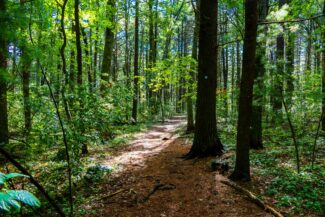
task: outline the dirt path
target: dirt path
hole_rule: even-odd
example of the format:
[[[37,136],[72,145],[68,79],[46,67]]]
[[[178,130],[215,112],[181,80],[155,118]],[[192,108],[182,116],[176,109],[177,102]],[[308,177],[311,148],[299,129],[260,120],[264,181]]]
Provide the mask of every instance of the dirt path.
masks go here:
[[[138,135],[134,141],[126,148],[114,157],[108,158],[103,162],[107,165],[115,165],[118,169],[106,183],[99,186],[96,192],[102,192],[98,195],[99,201],[92,203],[89,208],[97,211],[92,216],[150,217],[217,217],[237,217],[272,216],[264,211],[229,187],[219,182],[225,178],[216,172],[211,172],[209,168],[209,163],[211,159],[202,159],[195,161],[185,161],[179,158],[189,151],[190,146],[185,139],[177,137],[174,133],[176,129],[185,123],[184,118],[178,117],[170,120],[163,124],[154,126],[150,131]],[[119,193],[111,197],[106,196],[118,191]],[[154,191],[155,186],[159,188]]]

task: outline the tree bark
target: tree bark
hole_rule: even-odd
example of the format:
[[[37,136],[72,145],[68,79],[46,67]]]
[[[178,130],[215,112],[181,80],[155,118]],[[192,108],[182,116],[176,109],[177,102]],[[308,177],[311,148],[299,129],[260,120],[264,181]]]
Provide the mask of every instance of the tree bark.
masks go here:
[[[77,53],[77,82],[79,86],[79,88],[81,88],[82,82],[82,53],[81,40],[81,36],[79,14],[79,0],[75,0],[74,3],[74,10],[75,28],[76,45]]]
[[[101,79],[105,82],[109,82],[110,77],[112,74],[112,67],[111,69],[113,56],[114,38],[114,23],[115,5],[115,0],[108,0],[107,3],[108,8],[107,9],[107,19],[108,19],[110,23],[110,27],[105,28],[105,41],[103,58],[101,74]],[[105,85],[101,85],[101,86],[102,91],[105,87]]]
[[[236,158],[235,167],[234,171],[230,177],[233,180],[249,181],[250,179],[249,147],[250,138],[249,137],[249,127],[251,124],[252,111],[253,89],[254,80],[255,62],[256,43],[257,29],[258,15],[257,4],[258,0],[245,0],[245,32],[244,43],[243,60],[242,69],[243,69],[240,89],[239,106],[237,133]]]
[[[195,121],[196,125],[194,139],[191,149],[185,158],[189,159],[197,157],[213,156],[222,154],[223,150],[223,145],[222,145],[217,132],[216,121],[216,85],[217,63],[217,12],[218,0],[200,0],[200,18],[199,41],[198,72],[197,102],[196,107],[196,116]]]
[[[71,48],[70,53],[70,66],[69,81],[70,79],[69,84],[69,86],[71,91],[74,92],[76,80],[75,71],[75,64],[76,60],[75,49],[73,48]],[[71,23],[72,27],[72,34],[76,35],[75,34],[75,25],[72,21]],[[61,55],[62,57],[62,54]]]
[[[8,80],[7,73],[7,57],[8,53],[7,44],[6,40],[5,35],[2,31],[5,31],[6,24],[4,22],[1,26],[0,35],[0,115],[0,145],[7,144],[9,141],[8,115],[7,104],[7,78]],[[6,12],[6,0],[0,0],[0,14],[5,14]],[[3,22],[3,19],[0,21]]]
[[[323,96],[322,101],[322,113],[325,114],[325,47],[324,49],[325,43],[325,31],[323,28],[323,34],[322,32],[323,37],[322,38],[323,43],[322,60],[322,92]],[[323,115],[322,124],[322,131],[325,131],[325,115]],[[325,18],[325,0],[324,2],[323,9],[323,14]]]
[[[192,53],[191,57],[192,55],[193,60],[197,61],[198,57],[197,50],[198,52],[198,38],[200,21],[199,20],[199,10],[200,0],[198,0],[196,4],[196,8],[193,9],[195,13],[195,23],[193,36]],[[194,131],[195,127],[194,122],[193,103],[192,97],[188,95],[187,100],[187,132],[190,132]],[[194,84],[195,78],[195,71],[197,71],[197,68],[196,64],[192,64],[191,67],[191,73],[190,71],[191,80]],[[191,93],[193,92],[192,87],[192,83],[188,89],[188,92]]]
[[[86,58],[86,67],[87,71],[88,83],[89,92],[92,93],[93,89],[93,80],[91,70],[91,61],[90,46],[90,42],[89,44],[88,39],[85,28],[83,27],[81,27],[81,31],[83,39],[83,40],[85,47],[84,49]],[[89,39],[91,38],[90,36]]]
[[[25,132],[28,134],[30,132],[32,125],[31,111],[30,100],[30,87],[29,89],[30,83],[30,73],[29,69],[32,61],[30,57],[28,49],[26,45],[27,42],[25,41],[21,49],[22,51],[22,59],[21,57],[22,65],[22,84],[24,108],[24,116]]]
[[[127,80],[126,83],[129,87],[130,85],[130,70],[131,72],[130,65],[130,61],[129,36],[129,0],[125,0],[125,6],[124,10],[125,14],[125,58],[124,72]]]
[[[256,84],[256,88],[253,95],[253,99],[254,101],[253,106],[253,110],[252,121],[250,135],[250,147],[253,149],[263,149],[262,128],[262,122],[263,100],[263,96],[262,92],[263,88],[263,78],[266,70],[265,67],[266,44],[266,40],[265,35],[257,44],[256,56],[255,65],[255,77],[254,79]],[[269,5],[269,0],[263,0],[258,4],[259,18],[260,21],[264,21],[267,17]],[[267,26],[262,26],[258,34],[267,34]]]
[[[287,103],[289,106],[290,107],[292,103],[292,97],[294,89],[294,76],[293,78],[294,69],[295,45],[295,33],[292,32],[287,30],[286,32],[288,33],[288,37],[286,49],[286,82],[288,99],[288,103]],[[291,2],[291,0],[287,0],[287,3],[290,4]],[[292,14],[292,12],[290,11],[288,12]]]
[[[134,122],[137,122],[137,112],[138,108],[139,88],[138,82],[139,70],[139,0],[136,0],[135,5],[135,12],[136,10],[135,17],[135,22],[134,49],[134,76],[133,80],[134,86],[133,102],[132,113],[132,120],[133,118]]]
[[[275,114],[281,113],[282,105],[281,95],[283,90],[283,86],[284,66],[284,45],[285,45],[283,32],[280,32],[276,39],[276,71],[274,76],[273,74],[274,80],[274,91],[273,96],[274,94],[272,107]],[[278,0],[278,2],[279,10],[286,2],[286,0]],[[283,29],[283,24],[282,26],[282,31]]]

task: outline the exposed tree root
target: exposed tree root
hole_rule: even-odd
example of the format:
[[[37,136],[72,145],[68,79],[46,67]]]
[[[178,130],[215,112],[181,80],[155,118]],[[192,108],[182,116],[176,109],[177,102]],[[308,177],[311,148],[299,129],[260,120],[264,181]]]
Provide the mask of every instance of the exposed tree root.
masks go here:
[[[197,158],[202,158],[212,156],[221,156],[223,154],[223,150],[222,148],[218,148],[219,147],[218,145],[217,148],[212,149],[205,150],[203,151],[198,149],[194,147],[194,148],[192,147],[190,151],[186,154],[181,157],[181,158],[185,160],[189,160]]]
[[[128,189],[121,189],[117,191],[108,195],[102,196],[104,197],[99,198],[99,200],[107,199],[112,197],[123,192],[127,190]]]
[[[160,181],[158,180],[155,185],[154,187],[149,193],[143,200],[143,202],[144,202],[148,201],[151,196],[158,190],[171,190],[176,188],[176,186],[172,184],[164,184],[160,183]]]
[[[238,185],[233,182],[222,180],[221,179],[221,183],[222,183],[231,187],[244,194],[249,197],[252,201],[265,210],[270,213],[277,217],[283,217],[283,215],[270,206],[266,204],[260,199],[251,192],[248,190]]]

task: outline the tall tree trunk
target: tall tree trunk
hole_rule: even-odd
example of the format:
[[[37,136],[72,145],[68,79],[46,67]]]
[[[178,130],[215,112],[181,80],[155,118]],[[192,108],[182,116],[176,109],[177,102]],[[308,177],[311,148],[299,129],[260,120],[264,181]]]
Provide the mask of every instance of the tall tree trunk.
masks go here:
[[[67,85],[70,83],[70,86],[73,91],[73,84],[71,84],[75,81],[73,80],[69,82],[69,78],[68,77],[66,60],[65,55],[65,50],[67,43],[67,38],[65,30],[65,25],[64,21],[65,17],[65,11],[67,3],[68,0],[64,0],[64,1],[61,7],[61,16],[60,23],[61,27],[60,29],[62,36],[63,42],[60,48],[60,55],[62,63],[62,73],[64,77],[64,81],[62,85],[61,92],[61,94],[63,101],[65,113],[67,117],[68,120],[71,120],[71,115],[69,109],[68,103],[65,96],[66,86]],[[72,65],[71,68],[70,73],[74,73],[73,70],[74,70]],[[61,83],[61,82],[58,81],[59,87]],[[72,61],[71,59],[71,63],[73,63],[74,59]],[[74,58],[74,54],[71,56]]]
[[[323,94],[322,103],[322,111],[323,115],[322,124],[322,130],[325,131],[325,98],[325,46],[325,31],[323,28],[322,36],[323,34],[322,41],[322,47],[323,45],[322,54],[322,96]],[[324,2],[323,9],[323,14],[325,18],[325,0]]]
[[[25,127],[24,132],[25,130],[26,135],[28,135],[31,129],[32,125],[31,111],[30,98],[30,68],[32,59],[31,58],[30,53],[27,46],[27,42],[26,38],[22,38],[21,41],[21,46],[20,48],[22,53],[21,58],[21,63],[22,69],[21,67],[22,79],[22,87],[23,95],[24,115],[24,121]],[[21,0],[20,5],[23,12],[27,8],[24,8],[24,2]],[[22,32],[24,32],[24,29],[22,29]]]
[[[254,78],[256,85],[256,91],[254,91],[253,98],[254,102],[252,111],[253,111],[251,128],[250,135],[250,147],[253,149],[263,149],[262,130],[262,122],[263,100],[263,96],[262,92],[263,88],[263,78],[266,70],[265,67],[266,43],[265,35],[257,44],[256,56],[255,65],[255,78]],[[267,17],[269,5],[269,0],[261,0],[258,6],[259,16],[259,20],[263,21]],[[261,26],[258,34],[267,34],[267,26]]]
[[[312,50],[312,29],[311,20],[309,20],[306,29],[307,44],[305,54],[305,60],[306,60],[305,64],[306,64],[305,68],[308,74],[309,73],[311,72],[311,62]]]
[[[240,46],[240,42],[241,41],[237,40],[236,45],[236,66],[237,64],[236,71],[236,84],[238,88],[240,86],[241,74],[241,55]],[[238,37],[237,38],[238,40]]]
[[[276,114],[280,113],[282,108],[282,101],[281,94],[282,96],[283,86],[284,66],[284,49],[285,41],[284,43],[283,24],[281,27],[282,29],[276,39],[276,71],[274,76],[273,74],[274,80],[274,87],[273,100],[272,107],[275,113]],[[278,2],[279,10],[286,2],[286,0],[278,0]]]
[[[74,10],[75,28],[76,45],[77,53],[77,82],[79,86],[79,88],[81,88],[82,82],[82,56],[81,37],[80,25],[79,10],[79,0],[75,0],[74,3]]]
[[[257,31],[258,12],[257,7],[257,0],[245,0],[245,30],[244,45],[242,70],[242,76],[240,90],[239,105],[239,109],[237,131],[236,159],[234,172],[231,174],[230,178],[233,180],[249,181],[250,179],[249,147],[249,131],[250,131],[249,127],[251,124],[252,111],[253,89],[254,80],[255,62],[256,41]]]
[[[114,46],[112,53],[112,64],[111,68],[112,70],[111,77],[113,82],[116,82],[118,79],[118,67],[119,69],[118,60],[118,51],[119,53],[118,49],[119,45],[118,42],[118,38],[116,34],[114,37],[114,38],[113,42]]]
[[[4,32],[6,28],[6,24],[1,24],[0,35],[0,115],[0,146],[9,142],[8,116],[7,103],[7,57],[8,53],[7,44]],[[6,0],[0,0],[0,14],[4,15],[6,12]],[[4,22],[4,19],[1,19],[0,22]]]
[[[148,66],[149,68],[153,68],[154,67],[155,55],[155,44],[154,25],[154,12],[153,10],[154,0],[149,0],[148,4],[149,8],[149,55]],[[148,99],[150,111],[152,109],[154,102],[153,96],[153,92],[151,88],[149,86],[148,89]],[[152,78],[152,74],[151,72],[148,76],[148,82],[150,85]]]
[[[236,83],[235,78],[235,47],[236,46],[232,45],[231,50],[231,112],[232,114],[235,110],[235,96],[234,92],[236,88],[235,81]]]
[[[135,12],[136,10],[135,17],[135,24],[134,43],[134,76],[133,80],[134,86],[133,102],[132,113],[132,120],[133,118],[134,122],[137,122],[137,112],[138,108],[139,88],[138,82],[139,70],[139,0],[136,0],[135,5]]]
[[[126,77],[127,81],[126,83],[129,87],[130,85],[130,59],[129,42],[129,0],[125,0],[125,6],[124,10],[125,14],[125,58],[124,73]]]
[[[94,47],[93,60],[93,80],[94,88],[96,88],[97,84],[97,78],[98,62],[98,40],[99,28],[100,27],[96,26],[95,35]]]
[[[70,88],[72,92],[74,92],[76,80],[75,69],[75,64],[76,60],[75,49],[73,48],[71,48],[70,53],[70,66],[69,81],[70,79],[69,84]],[[71,26],[72,24],[72,34],[76,35],[75,34],[75,25],[72,21]],[[61,53],[61,57],[62,59],[62,55]]]
[[[200,21],[199,20],[199,15],[200,7],[199,9],[200,1],[201,0],[198,0],[196,4],[196,8],[194,8],[195,16],[195,23],[193,36],[192,53],[192,58],[197,61],[198,57],[197,53],[198,47],[198,38]],[[191,96],[187,96],[187,132],[191,132],[195,129],[194,122],[193,105],[193,101]],[[191,82],[194,82],[195,78],[195,72],[197,71],[197,67],[195,63],[191,65],[191,70],[190,74],[191,78]],[[192,83],[191,83],[189,88],[188,89],[188,93],[192,93],[193,92]]]
[[[216,50],[217,42],[217,14],[218,0],[200,0],[200,20],[199,37],[198,76],[197,99],[195,124],[196,124],[193,144],[190,151],[185,157],[188,159],[198,157],[219,155],[222,154],[223,148],[217,132],[216,121],[216,92],[217,48]]]
[[[22,81],[23,91],[24,111],[24,115],[25,131],[26,133],[30,132],[32,125],[31,113],[30,98],[30,71],[29,71],[31,64],[31,60],[29,52],[25,41],[24,44],[22,48],[22,59],[21,57],[22,65]]]
[[[292,97],[294,89],[294,79],[293,75],[294,71],[294,58],[295,40],[295,33],[289,32],[288,33],[288,37],[286,53],[286,78],[288,101],[288,105],[291,106],[292,102]]]
[[[82,88],[82,84],[83,80],[82,75],[83,75],[82,70],[82,56],[81,37],[80,23],[79,16],[79,0],[75,0],[74,5],[75,30],[77,55],[77,82],[79,91],[79,95],[80,101],[79,99],[80,107],[80,112],[79,117],[80,115],[80,121],[79,126],[81,133],[84,133],[85,129],[83,123],[83,100],[81,96]],[[88,149],[86,144],[82,144],[81,151],[82,149],[82,154],[88,154]]]
[[[285,75],[286,81],[287,90],[288,100],[288,106],[291,106],[292,102],[292,97],[294,89],[294,79],[293,75],[294,71],[294,63],[295,39],[295,33],[287,30],[286,31],[288,35],[286,50],[286,77]],[[291,2],[291,0],[287,0],[287,3],[290,4]],[[293,12],[289,11],[290,14],[293,14],[291,13]]]
[[[86,67],[87,71],[88,83],[89,92],[91,93],[93,89],[93,80],[91,72],[91,61],[90,46],[88,40],[87,34],[86,33],[85,28],[81,27],[82,37],[83,35],[83,40],[85,47],[84,49],[86,58]],[[91,38],[90,36],[89,38]]]
[[[114,40],[114,31],[115,25],[113,25],[114,21],[115,10],[115,0],[108,0],[107,3],[108,8],[107,9],[107,18],[110,23],[110,27],[105,28],[105,41],[103,58],[101,74],[101,78],[104,82],[108,83],[111,75],[112,75],[111,70],[113,54]],[[101,90],[105,89],[105,85],[101,85]]]

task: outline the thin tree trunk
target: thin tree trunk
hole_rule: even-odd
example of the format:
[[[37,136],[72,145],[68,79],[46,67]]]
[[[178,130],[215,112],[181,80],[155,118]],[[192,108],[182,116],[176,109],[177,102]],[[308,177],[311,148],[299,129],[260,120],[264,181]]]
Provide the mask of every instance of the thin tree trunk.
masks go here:
[[[98,63],[98,36],[99,30],[98,26],[96,26],[95,35],[94,47],[93,60],[93,80],[94,88],[96,88],[97,84],[97,79]]]
[[[294,71],[294,58],[295,40],[295,33],[289,32],[288,33],[288,40],[286,52],[287,59],[286,64],[286,80],[287,88],[288,102],[288,106],[290,107],[292,103],[292,97],[294,89],[294,79],[293,75]]]
[[[70,79],[69,84],[71,85],[69,85],[72,92],[74,92],[76,80],[75,71],[75,64],[76,60],[75,49],[73,48],[71,48],[70,53],[70,66],[69,81]],[[72,34],[76,35],[75,34],[75,25],[72,21],[71,26],[72,24]],[[61,55],[62,57],[62,54]]]
[[[134,86],[133,102],[132,113],[132,119],[135,121],[133,122],[137,122],[137,117],[138,103],[139,87],[138,83],[139,69],[139,0],[136,0],[135,5],[135,12],[136,10],[135,18],[135,22],[134,49],[134,76],[133,80]]]
[[[256,41],[257,31],[258,13],[257,8],[258,0],[245,0],[245,34],[244,41],[243,62],[242,66],[243,70],[240,89],[239,106],[237,133],[236,158],[235,167],[234,171],[230,177],[233,180],[249,181],[250,179],[249,147],[249,140],[250,142],[249,133],[250,129],[247,127],[251,125],[252,110],[253,90],[254,79],[255,61]]]
[[[83,40],[85,47],[84,49],[86,58],[86,67],[87,71],[88,83],[89,92],[92,93],[93,89],[93,80],[91,72],[91,61],[90,46],[88,40],[87,34],[86,33],[85,28],[81,27],[82,37],[83,35]]]
[[[30,98],[30,73],[29,69],[31,65],[31,59],[25,43],[22,48],[22,59],[21,57],[22,65],[22,80],[23,92],[24,110],[24,114],[25,132],[28,134],[30,132],[32,125],[31,113]],[[23,42],[26,43],[28,42]]]
[[[129,0],[125,0],[125,6],[124,10],[125,14],[125,58],[124,73],[126,77],[126,82],[127,86],[130,86],[130,63],[129,58],[130,60],[129,54],[130,56],[129,45]]]
[[[82,132],[83,134],[85,130],[83,122],[83,108],[84,110],[83,100],[81,96],[82,90],[82,85],[83,81],[82,74],[83,76],[82,69],[82,55],[81,38],[81,34],[79,16],[79,0],[75,0],[74,8],[75,22],[76,38],[77,58],[77,82],[79,91],[79,95],[80,101],[79,99],[80,107],[80,115],[79,113],[80,119],[79,126],[81,134]],[[88,153],[88,149],[86,144],[82,144],[81,151],[82,149],[82,154],[86,154]]]
[[[200,26],[199,19],[199,10],[200,0],[198,0],[196,4],[196,8],[194,8],[195,16],[195,24],[193,36],[192,52],[192,56],[193,60],[197,61],[198,57],[197,53],[198,49],[198,44],[199,24]],[[191,96],[187,96],[187,132],[191,132],[195,129],[194,122],[193,105],[193,101]],[[191,78],[191,82],[195,83],[194,82],[195,78],[195,72],[197,71],[197,67],[196,64],[192,64],[190,74]],[[188,93],[192,93],[193,92],[192,83],[191,83],[189,88],[188,89]]]
[[[82,82],[82,56],[81,37],[80,30],[79,11],[79,0],[75,0],[74,5],[74,10],[75,28],[76,45],[77,53],[77,82],[79,86],[79,88],[81,88]]]
[[[322,103],[322,113],[325,114],[325,47],[324,49],[325,43],[325,31],[323,30],[322,36],[323,34],[322,41],[323,48],[322,51],[322,96],[323,94]],[[325,115],[323,115],[322,124],[322,131],[325,131],[325,119],[324,117]],[[324,2],[323,9],[323,14],[325,18],[325,0]]]
[[[114,27],[112,26],[106,28],[105,33],[105,41],[103,58],[101,74],[101,78],[104,82],[108,83],[111,75],[112,75],[111,70],[113,54],[114,40],[114,31],[113,33]],[[107,9],[107,18],[112,24],[114,23],[115,5],[115,0],[108,0],[107,3],[108,8]],[[104,86],[102,81],[101,89],[104,90],[105,88],[105,84]]]
[[[282,106],[281,94],[283,90],[283,86],[284,66],[284,48],[285,44],[284,39],[284,35],[282,31],[277,37],[276,40],[276,71],[274,76],[273,74],[274,82],[274,86],[273,101],[272,105],[273,111],[277,114],[281,112]],[[278,2],[279,10],[286,2],[286,0],[278,0]],[[281,27],[283,30],[283,25]]]
[[[153,8],[154,0],[150,0],[148,1],[149,11],[149,57],[148,68],[153,68],[154,66],[155,50],[155,46],[154,27],[154,13]],[[153,93],[153,92],[151,88],[149,86],[148,89],[148,98],[149,108],[151,111],[154,104]],[[148,76],[148,82],[150,85],[152,78],[152,74],[151,72]]]
[[[0,145],[7,144],[9,141],[9,135],[8,120],[7,99],[7,86],[6,77],[7,69],[7,58],[8,52],[6,39],[2,33],[0,35],[0,115]],[[5,15],[6,11],[6,0],[0,0],[0,13]],[[6,24],[3,24],[1,28],[2,30],[6,29]]]

